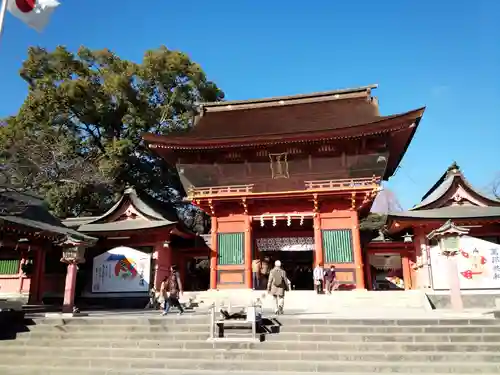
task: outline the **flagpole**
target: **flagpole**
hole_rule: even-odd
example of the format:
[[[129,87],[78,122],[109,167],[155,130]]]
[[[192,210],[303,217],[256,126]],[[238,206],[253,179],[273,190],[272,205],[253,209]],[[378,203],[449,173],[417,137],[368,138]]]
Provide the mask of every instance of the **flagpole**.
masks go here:
[[[1,38],[3,33],[3,29],[5,17],[7,10],[8,0],[2,0],[2,2],[0,10],[0,40]]]

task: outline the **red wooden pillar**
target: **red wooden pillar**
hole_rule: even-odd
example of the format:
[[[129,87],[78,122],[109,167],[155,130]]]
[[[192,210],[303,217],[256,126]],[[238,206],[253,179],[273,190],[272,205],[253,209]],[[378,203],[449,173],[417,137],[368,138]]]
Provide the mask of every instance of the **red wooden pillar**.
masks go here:
[[[185,291],[187,276],[187,258],[185,254],[178,254],[177,252],[174,262],[177,266],[182,286],[183,286],[184,291]]]
[[[76,262],[72,262],[67,265],[67,271],[65,283],[64,297],[63,306],[63,313],[72,313],[73,311],[75,295],[76,288],[77,266]]]
[[[411,270],[409,258],[408,253],[407,251],[401,253],[402,267],[403,274],[403,278],[405,290],[409,290],[412,289]]]
[[[245,222],[244,245],[244,251],[245,267],[244,271],[245,279],[245,285],[248,289],[253,287],[252,282],[252,259],[253,261],[252,252],[252,220],[250,216],[246,214]]]
[[[360,238],[358,214],[357,211],[353,211],[351,216],[352,220],[352,233],[353,247],[355,267],[356,281],[356,289],[366,289],[365,284],[364,274],[363,257]]]
[[[320,214],[316,213],[313,218],[314,236],[315,249],[314,266],[325,263],[324,262],[324,258],[322,240],[321,227],[321,223]]]
[[[34,271],[31,279],[30,290],[30,303],[35,304],[41,303],[43,295],[43,285],[45,273],[45,261],[46,251],[43,247],[39,247],[41,248],[36,249],[35,255],[34,266]]]
[[[161,283],[166,276],[168,276],[171,267],[173,263],[173,258],[172,249],[168,241],[163,241],[155,245],[156,259],[154,285],[156,289],[160,288]]]
[[[217,245],[218,223],[216,217],[211,217],[211,241],[210,264],[210,288],[214,290],[217,289]]]

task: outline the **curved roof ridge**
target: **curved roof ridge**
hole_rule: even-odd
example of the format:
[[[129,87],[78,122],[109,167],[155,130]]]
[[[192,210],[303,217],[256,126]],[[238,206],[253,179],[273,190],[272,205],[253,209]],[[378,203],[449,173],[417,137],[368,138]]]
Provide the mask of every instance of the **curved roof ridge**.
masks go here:
[[[483,200],[493,203],[493,206],[500,206],[500,201],[494,200],[480,192],[469,182],[460,169],[456,162],[453,162],[451,166],[447,168],[445,172],[441,177],[424,196],[421,202],[410,209],[409,211],[415,211],[424,209],[445,196],[453,186],[456,179],[459,179],[459,185],[461,185]]]
[[[237,100],[213,102],[201,103],[199,105],[202,109],[210,107],[221,107],[233,105],[245,105],[269,103],[271,102],[280,101],[308,99],[325,97],[335,95],[341,95],[365,92],[369,94],[372,89],[378,88],[378,84],[372,84],[370,85],[352,88],[348,88],[325,91],[302,94],[286,95],[262,98],[241,100]]]
[[[76,226],[77,221],[79,225],[102,224],[103,220],[111,216],[122,204],[128,198],[134,207],[143,215],[147,218],[153,221],[160,221],[164,222],[169,220],[172,224],[178,221],[166,217],[153,208],[148,203],[141,199],[134,187],[127,187],[118,201],[109,209],[103,214],[99,216],[83,218],[69,218],[65,220],[69,225],[74,220]]]

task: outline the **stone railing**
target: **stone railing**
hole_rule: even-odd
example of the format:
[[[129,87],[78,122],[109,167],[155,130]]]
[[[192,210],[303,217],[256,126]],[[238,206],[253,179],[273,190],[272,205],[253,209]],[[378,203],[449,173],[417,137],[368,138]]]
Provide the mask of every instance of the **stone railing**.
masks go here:
[[[363,178],[341,179],[323,180],[305,181],[305,186],[306,190],[341,190],[361,188],[368,188],[376,186],[380,183],[380,178],[376,177],[371,177],[367,178]]]

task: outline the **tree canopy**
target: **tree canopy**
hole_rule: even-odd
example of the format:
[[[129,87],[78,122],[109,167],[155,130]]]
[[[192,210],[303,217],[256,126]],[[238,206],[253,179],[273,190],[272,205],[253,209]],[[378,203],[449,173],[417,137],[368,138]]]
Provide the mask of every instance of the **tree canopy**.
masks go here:
[[[109,50],[92,50],[83,46],[74,54],[61,46],[52,51],[36,47],[30,48],[20,71],[21,78],[28,84],[28,94],[17,115],[5,120],[4,126],[0,126],[0,155],[2,162],[3,184],[29,190],[45,197],[53,212],[62,217],[101,213],[127,185],[166,202],[179,202],[180,185],[176,171],[169,167],[159,158],[150,153],[142,140],[142,133],[150,132],[164,135],[189,129],[192,125],[197,103],[222,100],[224,93],[207,78],[201,67],[182,52],[170,50],[164,47],[146,52],[140,64],[122,59]]]

